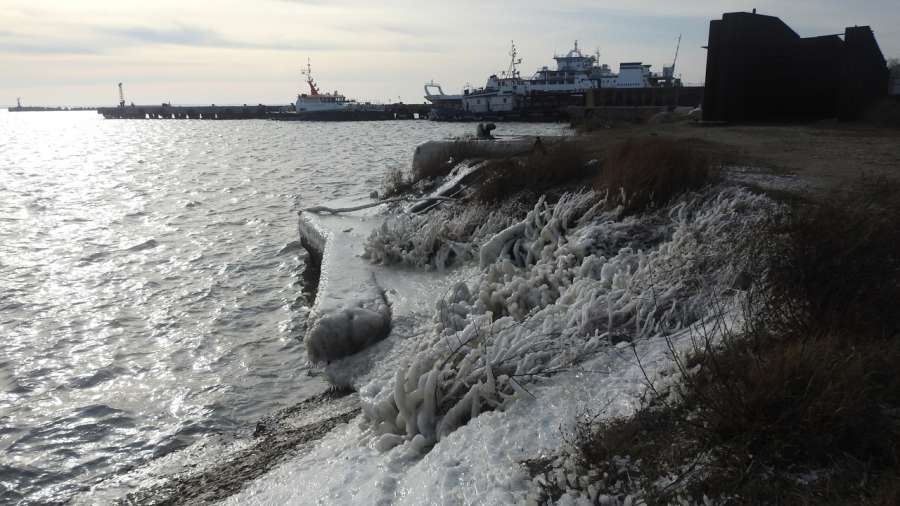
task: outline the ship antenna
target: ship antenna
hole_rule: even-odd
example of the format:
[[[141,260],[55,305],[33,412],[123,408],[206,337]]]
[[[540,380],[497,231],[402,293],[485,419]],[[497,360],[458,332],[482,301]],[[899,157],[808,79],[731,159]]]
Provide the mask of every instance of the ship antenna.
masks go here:
[[[517,58],[517,49],[513,41],[511,41],[511,47],[510,54],[511,58],[507,74],[510,77],[517,77],[518,73],[515,66],[521,63],[521,58]]]
[[[307,83],[310,88],[310,96],[318,96],[319,92],[311,73],[311,65],[308,57],[307,68],[300,72],[307,77]]]

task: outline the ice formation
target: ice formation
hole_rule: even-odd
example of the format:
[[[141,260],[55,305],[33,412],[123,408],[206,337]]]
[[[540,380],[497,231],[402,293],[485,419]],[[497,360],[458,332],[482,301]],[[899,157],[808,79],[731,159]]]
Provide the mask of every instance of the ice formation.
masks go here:
[[[446,161],[450,157],[455,157],[456,161],[461,161],[465,159],[482,158],[493,158],[514,156],[529,152],[533,147],[535,139],[531,137],[517,137],[499,140],[488,140],[466,139],[429,141],[417,146],[414,153],[411,169],[415,172],[425,166]]]
[[[750,265],[738,239],[765,219],[776,206],[766,198],[733,188],[715,188],[684,196],[666,208],[646,214],[625,217],[597,203],[598,195],[572,194],[553,205],[542,201],[524,217],[483,241],[479,257],[485,267],[476,270],[474,261],[465,264],[466,276],[442,297],[443,286],[425,294],[439,298],[430,333],[427,326],[401,339],[394,335],[364,353],[385,352],[370,360],[372,371],[355,383],[365,410],[360,419],[327,435],[318,447],[286,463],[225,502],[229,504],[523,504],[538,497],[538,490],[523,462],[556,454],[563,442],[561,433],[583,410],[604,408],[608,417],[631,415],[648,378],[656,384],[671,380],[671,350],[688,350],[696,327],[712,328],[711,302],[722,296],[727,302],[740,273]],[[584,505],[610,491],[594,490],[591,497],[564,495],[560,502]],[[402,277],[438,274],[403,270]],[[607,496],[611,504],[634,498]],[[335,364],[364,359],[360,354]],[[561,483],[579,479],[566,474]],[[317,484],[313,487],[297,486],[298,482]]]
[[[434,333],[422,337],[415,352],[396,372],[390,385],[368,385],[361,390],[365,418],[379,438],[375,446],[383,450],[406,441],[419,448],[428,448],[480,413],[509,406],[516,399],[528,394],[527,385],[557,372],[569,370],[611,344],[661,338],[682,331],[708,314],[710,300],[727,293],[745,266],[735,238],[765,219],[773,203],[764,197],[737,189],[717,189],[686,195],[667,208],[642,215],[623,217],[617,210],[607,211],[604,198],[589,192],[565,195],[554,206],[541,199],[523,221],[513,224],[486,241],[479,252],[482,274],[472,286],[460,284],[438,306]]]

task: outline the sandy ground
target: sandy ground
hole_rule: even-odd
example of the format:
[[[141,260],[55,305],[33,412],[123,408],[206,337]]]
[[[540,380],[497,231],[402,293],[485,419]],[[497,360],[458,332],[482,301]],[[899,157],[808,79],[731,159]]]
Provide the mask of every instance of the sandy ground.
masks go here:
[[[208,442],[200,451],[189,447],[188,451],[199,452],[198,456],[182,458],[184,465],[161,465],[159,469],[139,470],[138,479],[143,485],[118,500],[115,504],[152,506],[211,504],[235,494],[248,483],[261,476],[279,464],[308,450],[320,439],[338,426],[349,422],[360,413],[358,396],[348,391],[331,390],[260,420],[252,437],[235,445],[224,444],[215,440]],[[102,496],[75,501],[76,504],[94,504],[107,501]],[[302,483],[297,486],[314,486]],[[174,473],[172,467],[179,468]],[[204,446],[202,442],[196,446]]]
[[[810,125],[760,126],[699,126],[689,123],[678,123],[655,125],[625,126],[595,131],[584,136],[589,149],[600,152],[611,143],[634,137],[657,135],[685,140],[726,165],[746,167],[758,172],[800,178],[813,190],[827,191],[842,186],[864,174],[900,178],[900,130],[824,122]]]

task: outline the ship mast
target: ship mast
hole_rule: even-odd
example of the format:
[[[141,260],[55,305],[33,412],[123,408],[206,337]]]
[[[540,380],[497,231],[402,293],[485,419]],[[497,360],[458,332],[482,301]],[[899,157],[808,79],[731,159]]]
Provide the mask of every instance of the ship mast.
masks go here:
[[[310,96],[319,96],[319,91],[311,74],[311,66],[308,58],[306,69],[302,70],[301,73],[307,77],[307,83],[310,88]]]
[[[522,62],[521,58],[517,58],[517,49],[513,41],[511,41],[511,47],[510,54],[511,58],[507,72],[507,77],[514,78],[518,76],[518,72],[515,67]]]

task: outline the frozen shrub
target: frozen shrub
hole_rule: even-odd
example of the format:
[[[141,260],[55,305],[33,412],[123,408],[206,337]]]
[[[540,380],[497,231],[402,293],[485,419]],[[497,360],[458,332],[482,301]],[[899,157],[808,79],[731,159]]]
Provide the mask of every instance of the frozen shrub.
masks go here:
[[[410,178],[407,178],[402,170],[398,168],[389,169],[384,178],[382,185],[382,198],[390,198],[399,196],[407,193],[413,188],[414,184]]]
[[[512,220],[506,209],[491,211],[479,206],[444,208],[427,214],[399,214],[388,217],[368,238],[364,247],[366,257],[374,263],[397,264],[426,269],[445,269],[476,257],[478,241],[508,226]]]
[[[709,311],[709,297],[718,297],[729,290],[744,269],[742,255],[732,240],[732,233],[754,227],[773,205],[768,199],[735,189],[719,189],[688,195],[666,208],[641,216],[624,217],[617,211],[604,211],[605,202],[590,192],[563,196],[554,206],[541,200],[523,220],[510,226],[483,244],[479,256],[483,268],[480,278],[472,286],[460,285],[438,306],[434,333],[423,336],[411,361],[399,368],[391,385],[372,386],[375,396],[363,399],[364,412],[383,449],[410,439],[424,449],[483,411],[503,408],[526,392],[526,386],[556,372],[568,370],[616,340],[663,339],[668,333],[686,328]],[[698,291],[697,284],[708,287]]]

